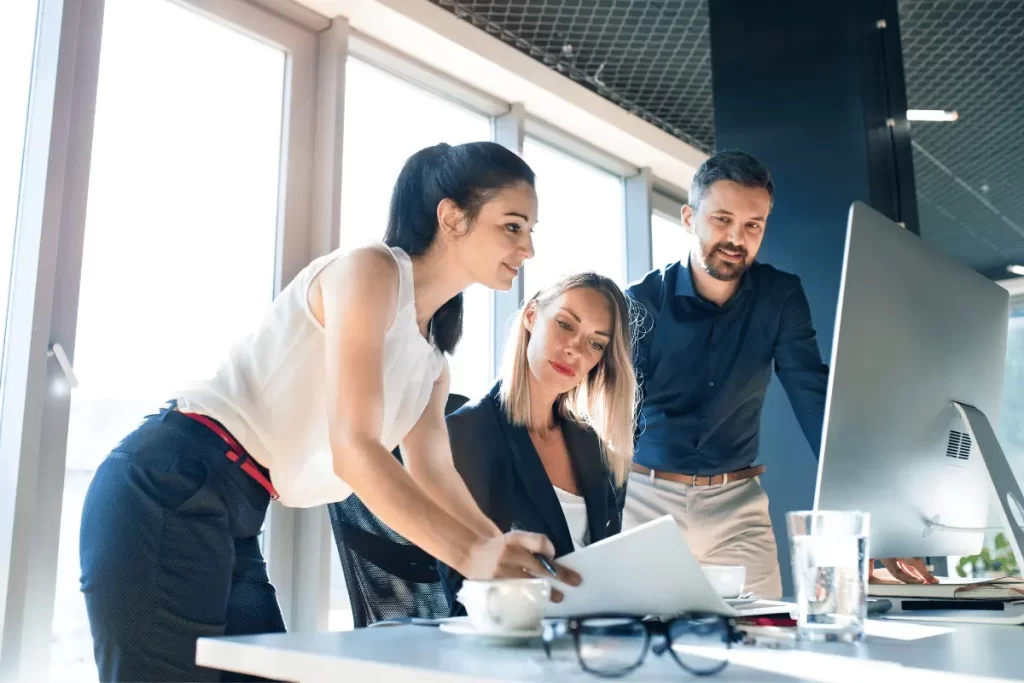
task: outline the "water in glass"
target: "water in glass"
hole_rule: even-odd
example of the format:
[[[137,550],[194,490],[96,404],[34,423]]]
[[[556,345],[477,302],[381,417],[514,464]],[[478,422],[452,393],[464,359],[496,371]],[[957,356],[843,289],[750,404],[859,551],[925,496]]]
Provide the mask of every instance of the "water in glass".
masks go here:
[[[851,642],[862,639],[866,608],[868,569],[868,537],[866,520],[851,518],[822,518],[822,515],[859,515],[860,513],[835,512],[831,513],[791,513],[812,516],[790,520],[791,558],[798,610],[798,627],[801,638],[812,640],[833,640]]]

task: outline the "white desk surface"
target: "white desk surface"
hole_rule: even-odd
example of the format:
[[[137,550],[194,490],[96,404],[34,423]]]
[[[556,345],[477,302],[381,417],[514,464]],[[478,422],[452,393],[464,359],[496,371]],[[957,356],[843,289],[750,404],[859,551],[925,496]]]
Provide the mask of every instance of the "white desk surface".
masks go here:
[[[519,646],[497,646],[464,636],[451,635],[429,626],[389,626],[352,631],[229,637],[198,640],[197,663],[214,668],[303,683],[369,680],[411,680],[427,682],[482,681],[590,681],[603,680],[581,671],[571,644],[558,649],[548,661],[538,640]],[[707,681],[757,680],[762,681],[926,681],[930,683],[971,680],[1018,680],[1024,678],[1024,627],[971,624],[920,624],[886,621],[875,622],[869,632],[891,636],[871,635],[859,645],[802,643],[787,649],[734,646],[727,669]],[[623,680],[640,682],[691,679],[667,653],[658,658],[651,651],[641,668]]]

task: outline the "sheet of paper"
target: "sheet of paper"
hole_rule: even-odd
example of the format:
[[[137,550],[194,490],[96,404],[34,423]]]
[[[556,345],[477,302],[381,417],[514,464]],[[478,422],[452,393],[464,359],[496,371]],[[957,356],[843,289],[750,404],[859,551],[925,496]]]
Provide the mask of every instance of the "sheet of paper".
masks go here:
[[[560,617],[607,612],[617,612],[641,615],[671,616],[684,612],[701,612],[734,616],[749,616],[790,611],[793,606],[787,603],[760,601],[738,610],[729,606],[715,592],[685,542],[673,518],[667,515],[561,557],[558,562],[581,573],[583,581],[580,587],[558,586],[566,595],[562,603],[550,603],[545,616]]]

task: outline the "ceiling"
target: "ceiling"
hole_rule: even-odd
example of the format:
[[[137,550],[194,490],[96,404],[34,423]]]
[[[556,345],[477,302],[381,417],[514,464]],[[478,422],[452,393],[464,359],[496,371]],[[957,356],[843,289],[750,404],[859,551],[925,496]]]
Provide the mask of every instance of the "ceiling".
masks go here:
[[[1024,0],[901,0],[899,8],[909,108],[921,109],[954,109],[961,115],[957,123],[912,123],[915,174],[922,237],[995,280],[1007,278],[1006,266],[1024,262]],[[714,140],[708,12],[705,0],[431,0],[442,7],[593,90],[627,110],[705,152],[713,150]]]

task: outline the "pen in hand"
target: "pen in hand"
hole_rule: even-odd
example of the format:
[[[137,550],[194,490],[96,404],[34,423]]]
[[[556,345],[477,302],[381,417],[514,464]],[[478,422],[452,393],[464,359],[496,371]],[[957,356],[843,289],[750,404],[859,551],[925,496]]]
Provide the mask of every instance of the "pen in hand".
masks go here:
[[[533,553],[534,556],[538,561],[551,576],[557,578],[557,573],[551,561],[541,553]],[[516,524],[511,525],[511,531],[524,531]]]
[[[545,569],[547,571],[551,574],[552,577],[557,577],[557,573],[554,567],[548,559],[543,555],[539,553],[534,553],[536,558]]]

